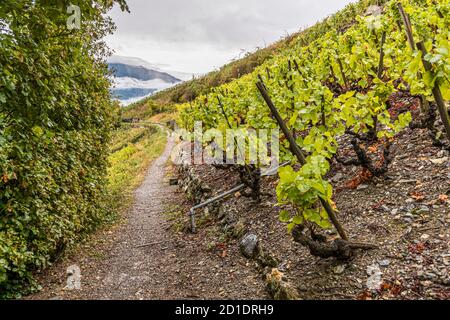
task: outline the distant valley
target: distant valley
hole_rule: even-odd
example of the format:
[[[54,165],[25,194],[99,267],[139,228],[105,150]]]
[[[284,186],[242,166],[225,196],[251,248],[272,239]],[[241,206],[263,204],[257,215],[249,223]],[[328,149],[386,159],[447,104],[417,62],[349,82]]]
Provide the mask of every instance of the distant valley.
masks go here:
[[[153,65],[139,58],[116,56],[112,56],[108,61],[108,68],[113,71],[114,79],[114,86],[111,90],[114,97],[119,100],[124,105],[130,104],[154,93],[158,91],[166,89],[186,80],[190,80],[193,76],[193,74],[171,71],[162,70],[158,65]]]

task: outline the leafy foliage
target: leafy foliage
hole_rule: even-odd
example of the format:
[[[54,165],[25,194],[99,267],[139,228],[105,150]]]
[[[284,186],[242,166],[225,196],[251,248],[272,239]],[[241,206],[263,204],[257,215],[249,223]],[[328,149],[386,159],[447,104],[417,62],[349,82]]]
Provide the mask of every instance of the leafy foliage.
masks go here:
[[[411,1],[401,1],[412,22],[416,41],[425,41],[428,53],[425,59],[432,63],[432,72],[424,73],[420,53],[409,48],[398,14],[397,1],[390,1],[385,4],[383,15],[357,16],[354,23],[342,29],[342,22],[335,19],[334,23],[314,28],[311,32],[300,34],[294,45],[287,48],[259,67],[252,73],[244,76],[237,80],[214,89],[207,95],[201,95],[194,101],[180,106],[180,117],[185,127],[192,129],[194,121],[202,120],[204,127],[225,127],[225,120],[221,114],[217,96],[221,100],[229,121],[237,128],[272,128],[277,126],[254,84],[262,79],[272,99],[286,123],[297,136],[297,143],[308,155],[307,164],[296,172],[290,166],[280,170],[280,179],[277,191],[279,202],[292,204],[296,211],[291,215],[283,211],[280,217],[282,221],[290,222],[290,227],[308,220],[322,227],[329,227],[328,218],[317,203],[318,196],[332,204],[332,187],[323,177],[329,169],[329,162],[336,153],[338,146],[337,137],[347,132],[359,135],[375,132],[378,139],[390,139],[408,125],[411,120],[409,111],[393,119],[388,111],[388,99],[396,91],[410,89],[412,94],[422,94],[431,101],[431,88],[437,80],[447,99],[450,86],[448,79],[450,62],[449,58],[449,0],[433,0]],[[283,160],[295,160],[288,147],[288,141],[280,142]],[[381,47],[384,53],[382,67],[379,71]],[[417,77],[418,72],[426,75],[422,78]],[[350,5],[347,13],[356,8]],[[357,4],[361,6],[368,4],[363,1]],[[389,35],[384,43],[383,34]]]
[[[117,109],[110,100],[108,73],[104,60],[109,51],[100,39],[113,30],[114,26],[104,15],[113,5],[115,1],[70,1],[81,8],[82,16],[81,30],[69,30],[66,26],[68,1],[44,1],[18,0],[14,1],[2,1],[0,5],[0,297],[14,297],[18,290],[30,290],[31,271],[46,267],[57,253],[73,243],[83,233],[92,229],[108,216],[105,195],[108,143],[113,123],[117,117]],[[126,10],[125,1],[116,1]]]

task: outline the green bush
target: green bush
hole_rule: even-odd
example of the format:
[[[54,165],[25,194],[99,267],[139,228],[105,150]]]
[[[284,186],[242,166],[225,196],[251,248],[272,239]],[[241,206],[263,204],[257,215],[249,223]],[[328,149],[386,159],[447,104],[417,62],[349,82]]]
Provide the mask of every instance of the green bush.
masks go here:
[[[113,1],[70,1],[81,8],[82,16],[81,30],[69,30],[66,25],[68,1],[45,1],[17,0],[0,3],[0,298],[15,298],[18,292],[30,291],[32,287],[32,271],[46,267],[57,253],[73,243],[84,233],[91,230],[107,217],[108,213],[105,205],[108,146],[111,130],[117,118],[117,110],[111,101],[109,90],[108,70],[104,61],[108,51],[100,39],[113,30],[113,23],[102,15],[113,6]],[[125,9],[127,5],[122,1],[116,1]]]

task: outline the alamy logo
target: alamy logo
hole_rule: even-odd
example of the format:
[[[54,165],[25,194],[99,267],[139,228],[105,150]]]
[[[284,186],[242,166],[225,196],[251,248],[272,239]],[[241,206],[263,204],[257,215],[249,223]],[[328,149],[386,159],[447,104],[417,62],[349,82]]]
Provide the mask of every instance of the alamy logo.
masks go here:
[[[221,130],[214,128],[203,131],[203,127],[202,122],[195,122],[193,133],[183,129],[176,129],[173,134],[174,137],[181,140],[172,152],[172,161],[176,164],[235,164],[239,165],[252,164],[274,168],[279,165],[279,133],[278,129],[262,129],[258,130],[250,129],[233,129]]]
[[[66,271],[67,273],[67,280],[65,289],[70,290],[80,290],[81,288],[81,271],[78,265],[73,265],[68,267]]]
[[[382,281],[381,279],[382,273],[378,264],[374,264],[367,267],[367,275],[368,273],[369,277],[367,280],[366,285],[369,290],[379,290],[381,287]]]
[[[70,30],[76,29],[80,29],[81,27],[81,10],[79,6],[73,5],[72,4],[67,7],[67,13],[71,15],[67,18],[67,28]]]

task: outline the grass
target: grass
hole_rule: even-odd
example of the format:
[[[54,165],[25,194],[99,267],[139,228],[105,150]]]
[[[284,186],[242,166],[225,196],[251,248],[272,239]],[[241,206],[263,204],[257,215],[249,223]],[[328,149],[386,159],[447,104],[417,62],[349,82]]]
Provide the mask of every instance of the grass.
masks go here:
[[[167,221],[168,221],[172,223],[171,227],[172,231],[177,232],[182,232],[185,228],[187,222],[185,213],[183,212],[181,207],[175,204],[168,205],[164,212]]]
[[[153,126],[146,128],[131,128],[124,126],[116,131],[111,148],[112,152],[109,157],[110,165],[108,170],[109,188],[112,200],[112,209],[117,212],[122,212],[131,206],[133,198],[133,191],[142,183],[150,163],[162,153],[165,147],[166,141],[166,133],[161,129]]]
[[[162,112],[164,113],[160,113],[153,116],[149,119],[150,121],[160,123],[164,123],[173,120],[178,120],[178,113],[174,112]]]
[[[112,235],[122,220],[122,213],[129,209],[133,201],[133,192],[142,182],[145,176],[147,170],[152,161],[158,157],[164,150],[166,142],[166,133],[158,127],[152,126],[145,128],[135,128],[124,125],[114,132],[110,149],[111,151],[109,158],[110,165],[108,169],[108,187],[109,195],[111,200],[110,207],[111,216],[99,226],[94,232],[83,234],[79,241],[68,246],[58,259],[62,264],[73,263],[72,257],[84,257],[88,256],[96,260],[100,260],[105,258],[105,252],[98,248],[105,248],[116,239]]]

